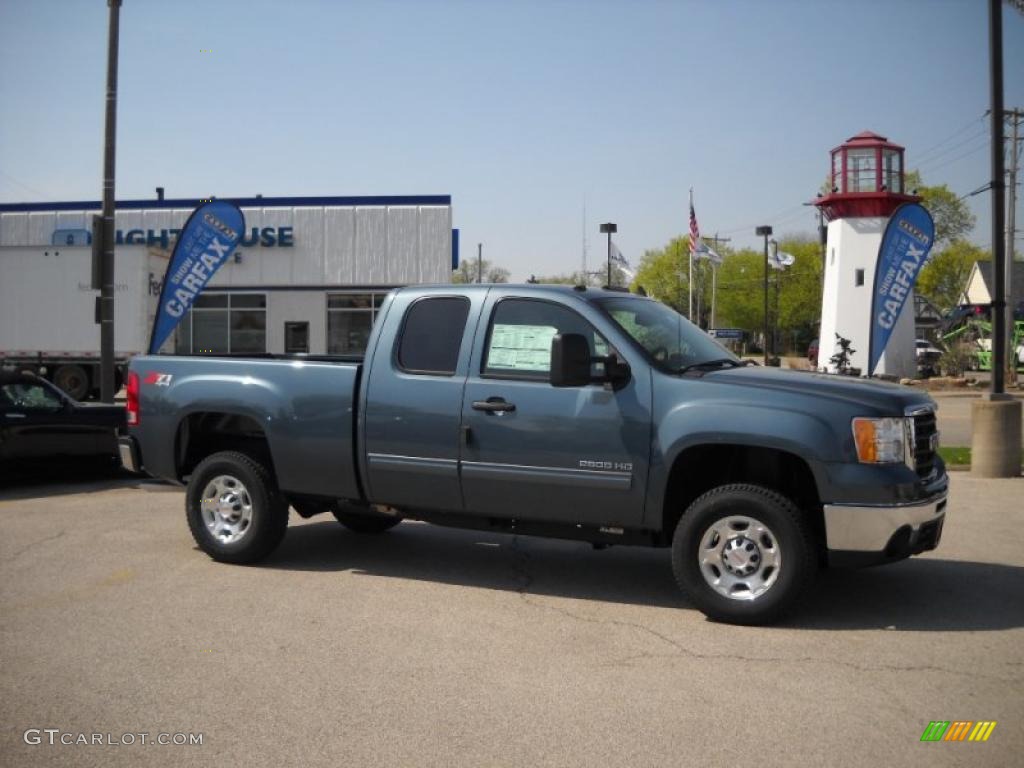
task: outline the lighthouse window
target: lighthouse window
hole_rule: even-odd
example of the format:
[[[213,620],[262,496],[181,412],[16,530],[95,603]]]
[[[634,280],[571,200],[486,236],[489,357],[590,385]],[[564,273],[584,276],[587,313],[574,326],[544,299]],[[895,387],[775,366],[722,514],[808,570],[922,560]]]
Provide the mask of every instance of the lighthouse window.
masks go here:
[[[870,192],[876,190],[876,159],[874,149],[852,149],[847,152],[847,192]]]
[[[894,150],[883,150],[883,182],[886,186],[887,191],[897,193],[902,193],[902,159],[900,153]]]
[[[864,269],[855,269],[855,285],[859,287],[864,285],[865,271]]]

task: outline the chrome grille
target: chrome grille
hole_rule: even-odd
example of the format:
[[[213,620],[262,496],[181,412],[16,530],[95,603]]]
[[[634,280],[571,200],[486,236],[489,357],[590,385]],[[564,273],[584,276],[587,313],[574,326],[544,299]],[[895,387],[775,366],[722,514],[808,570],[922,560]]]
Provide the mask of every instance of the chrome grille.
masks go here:
[[[915,470],[919,477],[928,477],[933,473],[935,465],[935,449],[937,445],[937,422],[935,412],[931,410],[913,414],[914,429],[913,434],[914,442],[913,451]]]

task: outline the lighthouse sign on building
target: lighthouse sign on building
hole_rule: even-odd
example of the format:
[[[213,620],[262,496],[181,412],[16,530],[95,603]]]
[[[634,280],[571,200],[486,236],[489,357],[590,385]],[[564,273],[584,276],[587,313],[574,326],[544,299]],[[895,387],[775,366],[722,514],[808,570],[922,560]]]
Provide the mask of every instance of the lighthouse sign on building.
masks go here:
[[[917,373],[914,340],[913,285],[927,255],[926,248],[918,263],[908,248],[922,249],[923,240],[909,236],[912,231],[925,232],[922,216],[931,219],[919,204],[920,198],[904,189],[904,148],[875,133],[863,131],[832,151],[831,191],[813,201],[828,221],[820,337],[819,367],[834,373],[837,367],[829,360],[838,349],[838,336],[851,341],[851,365],[864,375],[879,374],[910,378]],[[907,229],[897,224],[894,215],[903,206],[916,212],[906,220]],[[902,268],[907,256],[916,269],[911,273]],[[897,226],[885,235],[891,222]],[[878,295],[884,285],[885,297]]]

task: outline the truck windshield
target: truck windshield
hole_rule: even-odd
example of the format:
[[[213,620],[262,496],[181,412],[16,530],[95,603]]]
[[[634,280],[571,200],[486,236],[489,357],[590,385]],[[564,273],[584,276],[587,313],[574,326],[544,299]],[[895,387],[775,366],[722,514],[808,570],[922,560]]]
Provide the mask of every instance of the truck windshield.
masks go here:
[[[682,316],[665,305],[648,299],[617,297],[597,300],[597,304],[631,337],[640,345],[657,367],[671,373],[677,373],[690,368],[715,365],[742,366],[743,362]]]

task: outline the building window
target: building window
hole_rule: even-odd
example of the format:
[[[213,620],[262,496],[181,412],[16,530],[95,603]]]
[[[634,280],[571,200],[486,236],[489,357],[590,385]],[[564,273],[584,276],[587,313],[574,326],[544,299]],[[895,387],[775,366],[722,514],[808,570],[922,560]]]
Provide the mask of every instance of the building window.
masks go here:
[[[848,149],[847,154],[847,192],[871,192],[876,191],[876,155],[874,149]]]
[[[466,297],[437,297],[418,300],[412,305],[406,314],[398,351],[398,364],[404,370],[411,373],[452,376],[455,372],[470,305]]]
[[[261,354],[266,352],[266,294],[238,294],[216,293],[197,296],[192,308],[179,327],[174,350],[180,354],[218,355],[229,354]]]
[[[864,285],[865,271],[864,269],[855,269],[855,286],[859,287]]]
[[[327,295],[327,353],[333,355],[361,355],[365,352],[370,332],[378,310],[387,294],[383,292],[376,293],[333,293]]]

